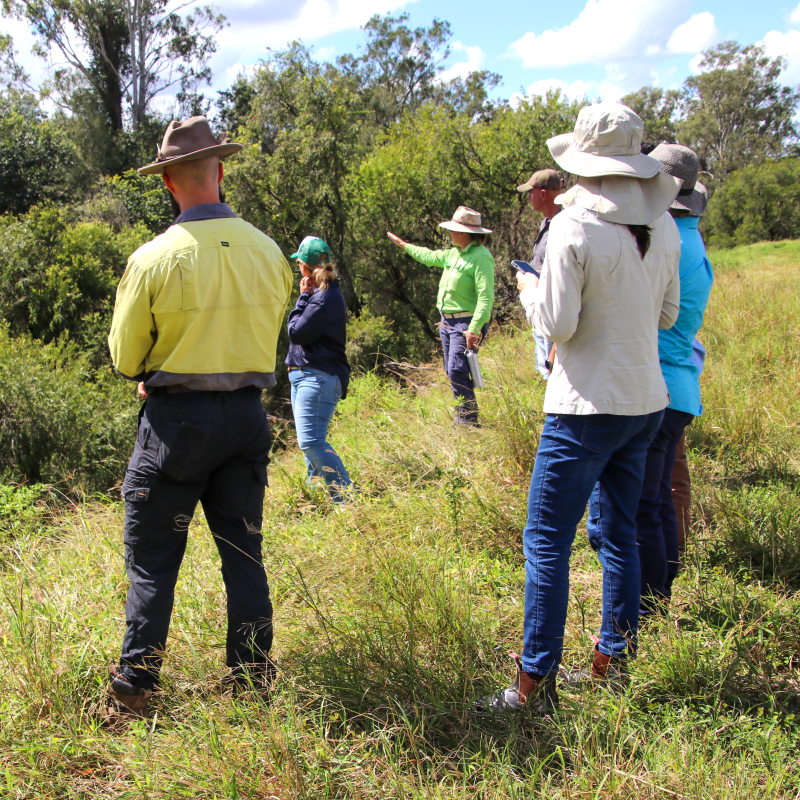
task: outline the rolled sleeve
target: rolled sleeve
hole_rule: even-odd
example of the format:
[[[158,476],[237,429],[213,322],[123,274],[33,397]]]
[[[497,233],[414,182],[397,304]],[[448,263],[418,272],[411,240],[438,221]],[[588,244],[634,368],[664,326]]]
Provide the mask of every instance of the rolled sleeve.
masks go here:
[[[679,254],[671,259],[676,263],[669,265],[673,267],[673,274],[666,288],[662,304],[659,321],[659,329],[665,330],[673,327],[678,318],[680,310],[680,287],[679,264]]]
[[[118,287],[114,313],[108,343],[115,368],[123,375],[130,378],[140,378],[145,372],[146,359],[156,339],[156,327],[151,308],[151,298],[146,271],[139,269],[134,263],[130,262]]]

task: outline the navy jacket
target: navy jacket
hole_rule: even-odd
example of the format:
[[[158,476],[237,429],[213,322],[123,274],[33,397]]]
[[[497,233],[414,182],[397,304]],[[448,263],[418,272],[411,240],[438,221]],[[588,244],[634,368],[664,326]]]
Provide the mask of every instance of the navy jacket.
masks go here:
[[[300,295],[294,308],[288,315],[289,350],[285,363],[289,366],[315,368],[338,377],[342,385],[342,398],[346,397],[349,382],[350,370],[345,351],[347,308],[337,279],[330,283],[328,289]]]

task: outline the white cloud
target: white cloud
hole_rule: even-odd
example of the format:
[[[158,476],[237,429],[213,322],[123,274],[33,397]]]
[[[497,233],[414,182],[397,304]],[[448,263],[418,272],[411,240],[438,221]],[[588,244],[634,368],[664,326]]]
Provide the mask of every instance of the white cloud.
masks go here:
[[[212,69],[217,78],[214,85],[220,88],[225,84],[221,79],[232,68],[236,73],[239,65],[248,64],[267,56],[267,48],[280,49],[298,38],[308,45],[327,35],[362,26],[374,15],[395,12],[417,0],[308,0],[292,3],[285,0],[229,0],[221,8],[231,24],[217,36],[218,50],[211,63]],[[319,61],[326,58],[319,49],[315,54]]]
[[[715,23],[714,16],[707,11],[694,15],[675,29],[667,43],[667,48],[671,53],[682,54],[694,54],[718,44],[722,39],[722,35]]]
[[[453,51],[466,53],[466,60],[455,63],[454,65],[441,73],[438,78],[442,82],[446,82],[458,78],[466,78],[469,73],[480,70],[485,62],[485,54],[481,48],[477,46],[469,47],[460,42],[455,42],[452,47]]]
[[[792,11],[789,18],[790,22],[796,24],[800,24],[800,3],[797,7]]]
[[[699,75],[701,71],[700,66],[703,60],[703,53],[699,53],[691,59],[689,63],[689,70],[692,75]]]
[[[556,78],[540,79],[529,85],[525,91],[525,95],[546,95],[548,91],[558,90],[569,100],[580,100],[584,98],[591,100],[602,99],[608,101],[617,101],[630,90],[630,82],[627,75],[621,72],[614,66],[608,66],[606,70],[606,75],[601,81],[580,79],[569,82]],[[509,98],[511,103],[515,108],[524,96],[518,93]]]
[[[790,30],[786,32],[770,31],[764,36],[763,41],[767,55],[772,58],[783,56],[786,60],[786,67],[782,75],[783,82],[787,84],[800,84],[800,30]]]
[[[562,67],[580,64],[614,63],[639,59],[646,54],[654,55],[660,52],[678,26],[687,18],[691,0],[677,0],[667,3],[662,0],[587,0],[585,7],[574,21],[567,26],[541,33],[529,32],[511,44],[511,52],[522,60],[526,67],[549,68]]]

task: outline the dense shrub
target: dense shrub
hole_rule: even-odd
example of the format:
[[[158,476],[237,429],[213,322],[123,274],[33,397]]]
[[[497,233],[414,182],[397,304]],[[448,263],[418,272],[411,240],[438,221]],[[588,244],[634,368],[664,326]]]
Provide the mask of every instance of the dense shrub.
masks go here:
[[[93,372],[87,356],[79,353],[74,345],[58,343],[44,345],[25,336],[11,339],[5,326],[0,329],[0,482],[61,482],[93,491],[105,491],[121,480],[133,443],[136,421],[137,403],[133,386],[110,371]]]
[[[704,220],[703,231],[710,246],[727,247],[764,241],[800,238],[800,159],[781,159],[747,167],[733,173],[713,196]]]
[[[116,233],[109,225],[101,223],[79,223],[72,209],[41,206],[18,218],[7,216],[0,219],[0,317],[6,321],[12,336],[28,333],[46,343],[66,335],[85,351],[95,366],[107,360],[106,340],[118,282],[129,254],[152,235],[143,224],[127,227]]]
[[[147,176],[138,174],[135,170],[129,170],[122,175],[104,176],[98,182],[91,198],[82,206],[81,215],[85,221],[106,223],[116,232],[121,232],[126,228],[140,223],[148,228],[150,232],[157,235],[165,231],[173,221],[173,210],[161,177],[156,175]]]

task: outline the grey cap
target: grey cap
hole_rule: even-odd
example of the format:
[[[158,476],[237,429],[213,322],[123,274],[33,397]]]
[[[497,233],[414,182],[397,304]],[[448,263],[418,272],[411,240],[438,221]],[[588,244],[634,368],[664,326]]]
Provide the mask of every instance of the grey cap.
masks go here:
[[[688,211],[697,216],[703,216],[708,202],[708,194],[706,188],[697,181],[700,170],[700,161],[697,155],[689,148],[681,145],[661,143],[649,155],[662,163],[661,172],[683,180],[682,186],[671,208]]]

